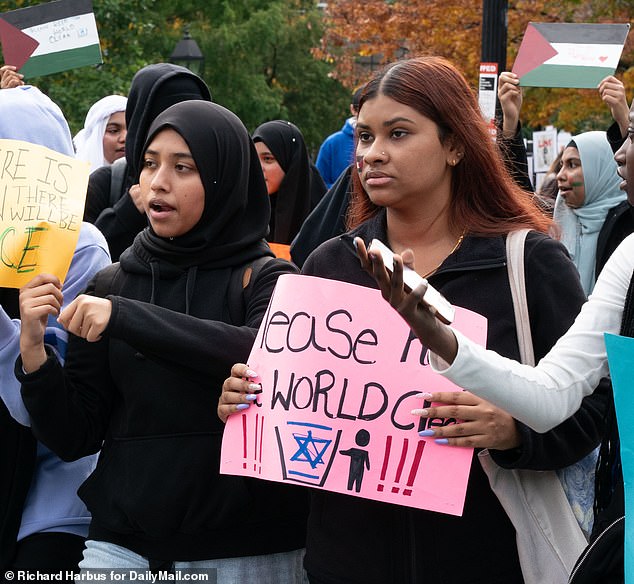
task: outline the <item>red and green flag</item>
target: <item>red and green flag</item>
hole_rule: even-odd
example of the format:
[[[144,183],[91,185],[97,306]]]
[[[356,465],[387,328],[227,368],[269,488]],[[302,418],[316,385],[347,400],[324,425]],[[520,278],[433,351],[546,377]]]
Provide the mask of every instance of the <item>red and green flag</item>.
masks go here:
[[[27,78],[50,74],[83,66],[101,63],[102,59],[96,23],[91,0],[57,0],[52,2],[19,9],[0,14],[0,40],[5,64],[14,65]]]
[[[528,24],[512,70],[520,77],[520,84],[524,86],[545,87],[596,88],[602,79],[615,73],[629,29],[629,24],[538,23],[532,22]]]

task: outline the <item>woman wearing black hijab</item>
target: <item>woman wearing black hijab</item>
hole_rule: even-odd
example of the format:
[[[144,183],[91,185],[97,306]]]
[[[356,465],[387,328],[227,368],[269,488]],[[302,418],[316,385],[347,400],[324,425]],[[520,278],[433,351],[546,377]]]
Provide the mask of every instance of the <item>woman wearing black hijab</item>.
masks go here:
[[[156,117],[171,105],[188,100],[202,100],[211,101],[211,93],[204,81],[185,67],[169,63],[155,63],[142,68],[134,76],[131,83],[125,114],[127,129],[125,145],[125,161],[118,162],[113,166],[103,167],[90,174],[84,220],[95,224],[102,232],[108,242],[113,261],[118,260],[122,252],[130,246],[135,236],[148,225],[146,217],[130,192],[130,187],[138,183],[140,169],[138,165],[149,127]]]
[[[55,277],[39,275],[20,294],[23,314],[31,326],[23,326],[22,357],[16,368],[36,435],[64,459],[71,460],[102,448],[98,466],[79,491],[93,517],[81,570],[116,567],[140,570],[218,568],[218,584],[260,582],[301,583],[307,494],[280,484],[218,474],[223,425],[214,412],[223,381],[237,354],[246,360],[279,274],[297,272],[290,263],[275,258],[265,262],[246,287],[250,266],[272,254],[264,239],[268,228],[269,200],[254,146],[239,118],[221,106],[202,101],[187,101],[168,108],[152,124],[139,162],[141,198],[150,224],[121,257],[119,271],[103,291],[99,274],[86,295],[79,296],[58,319],[71,333],[65,368],[45,348],[36,326],[42,310],[56,315],[60,299]],[[235,302],[244,302],[241,320],[232,317]],[[242,298],[230,296],[237,277]]]
[[[267,183],[267,188],[270,196],[272,209],[268,241],[289,246],[301,227],[304,220],[321,199],[327,190],[322,178],[309,157],[301,131],[291,122],[280,120],[265,122],[255,130],[253,137]],[[275,180],[276,175],[282,180]]]

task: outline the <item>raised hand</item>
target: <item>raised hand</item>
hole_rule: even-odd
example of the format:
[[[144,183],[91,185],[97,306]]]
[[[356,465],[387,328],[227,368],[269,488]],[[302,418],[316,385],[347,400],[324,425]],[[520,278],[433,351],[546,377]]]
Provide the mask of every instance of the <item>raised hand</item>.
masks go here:
[[[403,259],[401,255],[395,254],[392,275],[386,270],[379,252],[368,251],[362,239],[357,237],[354,241],[358,256],[362,266],[375,280],[384,299],[400,314],[423,344],[448,363],[452,363],[457,352],[457,341],[450,327],[443,324],[436,318],[435,313],[423,300],[427,287],[426,281],[410,292],[403,287]],[[414,265],[415,259],[412,250],[404,250],[403,255],[407,260],[410,267]]]
[[[509,72],[504,72],[500,74],[498,81],[498,97],[503,114],[503,120],[502,133],[504,137],[511,138],[515,135],[519,121],[523,97],[519,83],[519,78],[516,74]]]
[[[624,84],[614,76],[608,76],[600,82],[598,88],[601,99],[608,107],[613,118],[619,127],[622,137],[626,137],[629,124],[629,107],[627,100]]]

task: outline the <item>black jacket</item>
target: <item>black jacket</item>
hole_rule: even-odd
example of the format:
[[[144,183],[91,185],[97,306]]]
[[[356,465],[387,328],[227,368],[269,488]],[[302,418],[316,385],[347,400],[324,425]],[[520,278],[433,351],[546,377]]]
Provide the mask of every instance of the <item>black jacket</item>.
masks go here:
[[[626,199],[609,210],[602,226],[597,240],[596,261],[595,273],[598,277],[605,264],[618,245],[629,235],[634,232],[634,209]]]
[[[618,246],[629,234],[634,233],[634,209],[627,200],[609,210],[598,237],[596,255],[596,264],[595,273],[597,278],[610,256]],[[614,153],[620,148],[623,143],[625,138],[621,135],[619,126],[614,122],[607,131],[607,138]]]
[[[506,584],[522,582],[515,541],[514,529],[492,491],[478,461],[473,459],[463,517],[457,517],[314,490],[308,528],[306,568],[316,584],[357,584],[459,583]],[[453,303],[488,317],[488,347],[512,358],[520,359],[506,265],[504,237],[466,237],[462,244],[428,280]],[[525,256],[527,296],[536,358],[542,357],[572,322],[584,300],[575,268],[562,245],[546,236],[531,232],[527,238]],[[546,434],[537,434],[519,423],[523,447],[509,452],[492,452],[496,461],[506,466],[549,469],[571,464],[589,452],[598,444],[605,403],[605,392],[595,392],[574,417]],[[307,260],[302,272],[376,288],[374,280],[362,270],[352,247],[350,233],[322,244]],[[367,242],[375,236],[386,242],[385,217],[381,214],[353,232]]]
[[[322,243],[345,232],[345,218],[348,210],[350,194],[352,165],[349,165],[343,172],[306,219],[291,245],[291,257],[294,263],[301,268],[309,255]]]
[[[223,425],[216,412],[222,384],[235,361],[246,361],[278,275],[297,272],[290,263],[273,258],[261,268],[246,306],[244,327],[232,326],[226,288],[218,291],[218,282],[228,282],[223,273],[232,268],[184,270],[157,261],[151,276],[126,253],[114,295],[107,295],[114,305],[110,322],[102,340],[93,344],[71,335],[64,370],[52,355],[39,371],[23,376],[19,362],[15,369],[22,382],[22,396],[32,417],[34,434],[63,459],[72,460],[101,449],[98,466],[78,491],[93,516],[89,538],[115,543],[153,560],[195,560],[276,553],[304,547],[308,496],[306,489],[218,473]],[[214,301],[225,296],[225,302]]]

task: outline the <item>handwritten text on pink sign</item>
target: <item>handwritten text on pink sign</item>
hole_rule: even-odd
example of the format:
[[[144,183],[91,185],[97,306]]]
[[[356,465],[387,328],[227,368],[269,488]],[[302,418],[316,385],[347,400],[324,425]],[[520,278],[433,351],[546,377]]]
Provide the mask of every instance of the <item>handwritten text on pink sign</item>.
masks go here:
[[[417,433],[425,428],[455,422],[455,420],[425,419],[410,414],[412,409],[424,407],[424,401],[416,395],[424,391],[449,391],[459,389],[429,367],[427,353],[398,314],[383,300],[377,290],[308,276],[282,275],[278,283],[249,358],[249,366],[258,373],[262,389],[256,402],[244,413],[231,416],[224,432],[221,472],[304,485],[392,503],[458,515],[462,513],[473,450],[437,445],[432,438],[420,438]],[[454,326],[482,345],[486,337],[486,318],[458,307]]]

